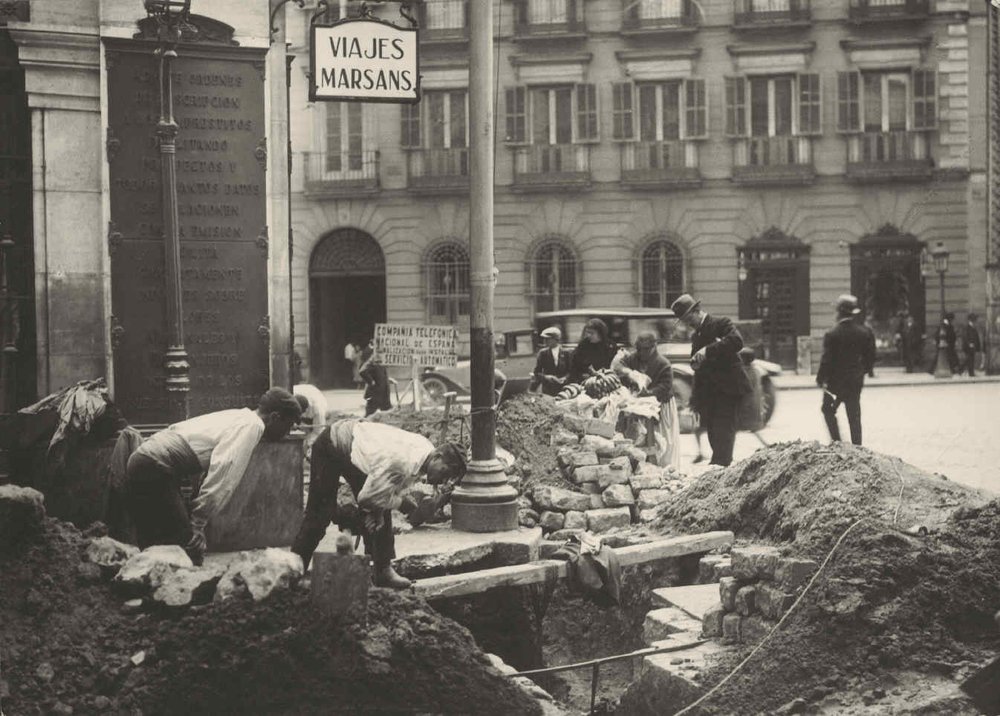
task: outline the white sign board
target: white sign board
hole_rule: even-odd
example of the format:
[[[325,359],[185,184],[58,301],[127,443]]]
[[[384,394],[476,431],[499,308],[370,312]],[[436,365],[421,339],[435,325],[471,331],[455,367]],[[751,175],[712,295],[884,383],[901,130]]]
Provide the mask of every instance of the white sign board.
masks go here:
[[[398,324],[376,324],[374,335],[374,356],[376,361],[386,366],[455,366],[457,362],[457,329],[453,326],[433,326]]]
[[[329,26],[311,25],[311,65],[310,100],[414,103],[419,101],[418,43],[416,28],[403,28],[375,18],[346,19]]]

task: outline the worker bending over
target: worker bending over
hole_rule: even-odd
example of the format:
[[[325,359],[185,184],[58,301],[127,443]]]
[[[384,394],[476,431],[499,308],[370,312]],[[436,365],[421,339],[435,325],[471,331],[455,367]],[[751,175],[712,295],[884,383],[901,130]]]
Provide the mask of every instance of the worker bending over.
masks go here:
[[[126,472],[126,501],[136,530],[138,544],[142,549],[155,544],[175,544],[184,548],[194,563],[200,564],[207,547],[205,535],[206,524],[238,493],[248,495],[254,485],[244,484],[244,475],[254,449],[261,440],[276,441],[285,437],[300,417],[300,406],[291,393],[279,388],[272,388],[263,394],[255,411],[247,408],[217,411],[176,423],[156,433],[138,447],[128,460]],[[194,485],[192,506],[189,514],[181,492],[181,482],[192,477]],[[196,478],[205,472],[199,486]]]
[[[424,475],[429,484],[441,486],[435,507],[443,504],[454,486],[464,477],[466,466],[464,451],[451,443],[436,448],[424,437],[392,426],[358,419],[345,419],[333,423],[318,436],[311,451],[311,480],[305,516],[291,550],[300,555],[306,568],[329,524],[337,517],[337,493],[340,477],[344,477],[355,496],[362,517],[360,529],[366,548],[374,563],[374,582],[376,586],[405,589],[412,583],[394,571],[390,563],[395,556],[391,510],[428,512],[425,505],[417,505],[404,498],[405,493]]]

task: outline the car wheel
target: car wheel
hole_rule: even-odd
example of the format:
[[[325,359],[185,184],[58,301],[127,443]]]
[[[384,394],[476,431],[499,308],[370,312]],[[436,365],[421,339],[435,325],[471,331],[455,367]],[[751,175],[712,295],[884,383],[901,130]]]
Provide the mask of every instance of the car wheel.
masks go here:
[[[764,426],[768,424],[773,414],[776,404],[776,396],[777,390],[775,384],[768,376],[762,377],[762,410],[761,410]]]
[[[421,384],[424,390],[429,405],[434,406],[438,406],[443,405],[445,401],[444,394],[449,390],[446,384],[440,379],[436,377],[426,377],[421,380]]]

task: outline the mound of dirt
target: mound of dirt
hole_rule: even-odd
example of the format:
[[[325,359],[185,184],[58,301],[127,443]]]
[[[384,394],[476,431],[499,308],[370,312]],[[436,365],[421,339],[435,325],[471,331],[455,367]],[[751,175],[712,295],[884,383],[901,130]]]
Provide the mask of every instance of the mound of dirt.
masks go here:
[[[383,590],[371,591],[366,624],[343,624],[324,619],[309,607],[306,588],[276,593],[260,603],[232,600],[193,609],[179,615],[127,614],[93,565],[80,562],[87,538],[70,525],[46,518],[43,533],[35,542],[0,553],[0,665],[0,702],[7,713],[22,715],[58,713],[197,714],[279,714],[445,712],[539,713],[538,704],[493,669],[466,629],[434,612],[420,599]]]
[[[845,529],[860,517],[905,529],[921,525],[932,531],[944,524],[955,507],[984,505],[989,496],[917,469],[895,458],[841,442],[828,445],[797,441],[761,449],[748,458],[727,468],[714,469],[700,475],[689,487],[661,507],[654,529],[659,532],[733,531],[738,538],[794,543],[797,549],[821,558]]]
[[[923,472],[896,459],[848,445],[821,446],[815,443],[788,443],[761,450],[745,461],[706,473],[662,510],[656,525],[661,530],[733,529],[739,539],[783,543],[788,550],[821,561],[833,551],[828,563],[793,613],[745,667],[691,714],[753,714],[775,710],[799,698],[825,713],[977,713],[958,691],[958,683],[1000,650],[1000,636],[991,618],[1000,605],[1000,501]],[[754,645],[746,645],[740,654],[705,678],[706,687],[718,683]],[[929,698],[934,702],[921,712],[919,698]]]

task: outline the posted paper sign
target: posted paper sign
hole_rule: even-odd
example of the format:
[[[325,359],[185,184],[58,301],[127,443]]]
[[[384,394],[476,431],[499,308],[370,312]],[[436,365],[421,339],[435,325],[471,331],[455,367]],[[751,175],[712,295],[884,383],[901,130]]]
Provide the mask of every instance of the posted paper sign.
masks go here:
[[[311,29],[312,69],[310,100],[351,101],[372,101],[410,103],[419,101],[418,45],[416,29],[399,27],[377,19],[350,19],[329,26],[313,25]]]
[[[374,335],[374,353],[376,361],[387,366],[409,366],[413,364],[420,366],[455,366],[457,362],[457,329],[453,326],[432,326],[397,324],[376,324]]]

